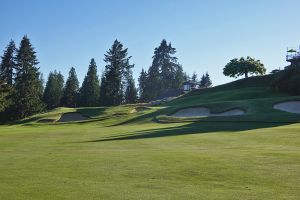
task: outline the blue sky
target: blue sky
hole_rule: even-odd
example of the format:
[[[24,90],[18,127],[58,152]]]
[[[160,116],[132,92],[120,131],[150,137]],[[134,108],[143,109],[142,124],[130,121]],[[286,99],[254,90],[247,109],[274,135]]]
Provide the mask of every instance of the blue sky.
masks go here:
[[[91,58],[95,58],[98,66],[99,76],[105,65],[103,61],[105,51],[109,49],[115,39],[121,41],[128,50],[132,58],[131,62],[135,64],[134,75],[136,80],[142,68],[148,68],[151,64],[151,58],[153,54],[154,48],[158,46],[163,38],[168,39],[177,50],[177,56],[185,71],[191,74],[195,71],[199,74],[209,71],[214,85],[225,83],[234,79],[223,76],[222,71],[225,64],[232,58],[244,56],[251,56],[261,60],[269,71],[275,68],[286,66],[285,53],[287,46],[296,46],[300,44],[299,0],[254,0],[250,1],[226,0],[214,0],[210,1],[192,0],[108,0],[104,1],[98,0],[53,0],[49,1],[31,0],[0,0],[0,50],[2,51],[11,39],[15,40],[18,45],[23,35],[27,34],[36,49],[40,68],[46,78],[49,72],[55,69],[59,70],[66,76],[71,66],[75,66],[80,82],[82,81]]]

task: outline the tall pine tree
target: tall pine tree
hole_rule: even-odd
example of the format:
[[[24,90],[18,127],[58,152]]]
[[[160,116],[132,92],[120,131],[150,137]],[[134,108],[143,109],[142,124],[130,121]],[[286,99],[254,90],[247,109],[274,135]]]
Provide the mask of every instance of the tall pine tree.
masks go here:
[[[166,40],[162,40],[162,41],[159,47],[155,48],[154,53],[152,64],[149,68],[147,81],[146,92],[149,96],[149,99],[153,99],[157,97],[161,94],[170,90],[176,89],[180,88],[184,80],[184,74],[182,70],[182,66],[177,62],[177,58],[173,55],[176,53],[176,49],[172,47],[171,43],[168,44]]]
[[[40,94],[41,83],[39,78],[40,74],[39,72],[39,68],[37,67],[38,61],[36,57],[36,53],[29,40],[27,36],[24,36],[22,40],[19,48],[17,52],[16,61],[17,69],[16,67],[15,87],[13,97],[13,108],[16,118],[22,118],[39,112],[45,107],[41,100],[41,92]]]
[[[6,48],[2,57],[1,56],[0,72],[0,79],[2,80],[10,86],[12,86],[13,85],[14,71],[16,67],[16,61],[15,63],[16,57],[16,48],[15,44],[13,40],[12,39]]]
[[[58,107],[61,105],[61,102],[63,94],[64,80],[63,76],[60,72],[54,71],[55,72],[50,72],[48,78],[44,92],[43,97],[43,101],[47,104],[47,108],[50,109]]]
[[[198,82],[198,80],[196,72],[193,72],[192,77],[193,78],[191,78],[194,83],[197,82]]]
[[[137,102],[137,90],[135,84],[135,82],[132,75],[132,71],[130,69],[128,72],[126,83],[125,99],[125,103],[132,104]]]
[[[148,100],[147,95],[146,85],[147,79],[147,73],[143,68],[138,79],[139,85],[139,101],[142,102],[146,102]]]
[[[175,78],[173,82],[173,88],[176,89],[181,89],[184,81],[185,81],[184,77],[184,73],[183,70],[182,65],[178,64],[176,68],[175,74]]]
[[[212,86],[212,82],[208,73],[207,71],[205,75],[204,73],[201,78],[200,85],[201,88],[207,88]]]
[[[9,113],[8,109],[12,103],[13,80],[14,78],[14,71],[16,68],[16,61],[15,63],[16,57],[16,49],[15,44],[13,40],[12,39],[4,51],[2,58],[1,56],[0,71],[0,112],[7,111],[7,113],[3,113],[3,115],[6,115],[6,119],[8,117]]]
[[[76,72],[74,67],[73,66],[70,70],[68,79],[67,79],[63,94],[62,102],[64,106],[69,107],[77,107],[78,103],[79,93],[79,81],[78,81]]]
[[[130,57],[127,52],[128,50],[126,47],[124,50],[123,44],[116,40],[115,40],[111,48],[106,52],[104,60],[106,63],[104,74],[101,80],[101,87],[100,91],[101,93],[100,98],[100,102],[104,105],[119,105],[124,102],[125,93],[126,87],[126,74],[130,68],[134,66],[129,64]]]
[[[205,80],[206,84],[205,87],[207,88],[212,86],[212,82],[208,73],[209,72],[206,72],[205,77],[206,82]]]
[[[11,88],[7,83],[0,79],[0,113],[6,110],[9,106],[11,101],[10,100],[8,97],[9,97],[11,90]]]
[[[90,62],[89,68],[87,74],[84,79],[82,86],[80,90],[80,105],[82,106],[91,107],[99,105],[99,91],[100,93],[99,85],[99,81],[97,73],[97,66],[95,60],[92,58]]]

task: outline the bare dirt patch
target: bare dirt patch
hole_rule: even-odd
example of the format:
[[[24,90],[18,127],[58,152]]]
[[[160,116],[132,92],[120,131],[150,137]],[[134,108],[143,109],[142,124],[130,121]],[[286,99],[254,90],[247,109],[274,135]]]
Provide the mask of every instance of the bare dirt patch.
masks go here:
[[[237,108],[229,110],[224,112],[218,113],[211,113],[211,112],[208,108],[204,107],[196,107],[194,108],[188,108],[180,110],[173,114],[172,117],[200,117],[217,116],[231,116],[244,115],[245,113],[245,111]]]
[[[62,114],[61,118],[57,121],[60,122],[67,122],[82,121],[87,120],[90,118],[83,115],[81,113],[75,112],[71,112],[73,113],[66,113]]]
[[[300,101],[288,101],[280,103],[274,105],[273,108],[279,110],[292,113],[300,114]]]

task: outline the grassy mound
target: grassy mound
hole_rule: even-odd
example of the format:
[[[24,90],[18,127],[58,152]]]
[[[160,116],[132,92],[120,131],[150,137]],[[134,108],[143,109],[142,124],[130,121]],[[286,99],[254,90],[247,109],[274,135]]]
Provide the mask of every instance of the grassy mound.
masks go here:
[[[182,97],[162,105],[166,107],[163,112],[156,119],[161,122],[173,122],[196,121],[231,121],[272,122],[300,122],[300,115],[296,114],[283,112],[279,110],[276,110],[272,107],[279,102],[295,100],[299,100],[300,96],[293,96],[283,93],[275,92],[269,89],[269,84],[272,82],[273,76],[268,74],[267,76],[253,77],[236,81],[223,85],[206,89],[193,91]],[[218,113],[237,108],[241,109],[246,111],[246,115],[241,116],[219,117],[189,117],[182,119],[178,119],[169,115],[171,115],[181,110],[191,108],[195,108],[198,107],[205,107],[209,109],[214,113]]]
[[[225,121],[278,122],[296,122],[300,121],[300,114],[287,113],[273,108],[275,104],[285,101],[300,100],[300,96],[290,96],[284,93],[274,92],[269,89],[269,84],[272,80],[272,75],[267,76],[253,77],[239,80],[223,85],[211,88],[201,90],[197,90],[159,106],[150,107],[129,105],[112,107],[80,108],[75,109],[67,108],[59,108],[47,113],[37,115],[21,121],[21,123],[37,123],[41,120],[48,123],[58,122],[57,121],[63,113],[73,112],[77,112],[90,118],[88,121],[98,121],[104,124],[109,125],[132,123],[142,123],[154,121],[163,122],[208,121]],[[218,116],[196,117],[190,117],[177,119],[171,115],[183,109],[189,109],[195,107],[206,107],[213,113],[219,113],[234,109],[239,109],[243,110],[247,113],[242,116]]]

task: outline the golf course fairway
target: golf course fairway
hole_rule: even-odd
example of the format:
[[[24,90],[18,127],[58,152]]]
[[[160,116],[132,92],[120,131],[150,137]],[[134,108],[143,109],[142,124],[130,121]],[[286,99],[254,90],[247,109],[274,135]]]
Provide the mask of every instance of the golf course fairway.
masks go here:
[[[286,199],[298,200],[300,195],[300,115],[273,109],[275,103],[299,99],[299,97],[270,92],[261,85],[248,86],[231,83],[231,84],[192,93],[164,104],[134,112],[135,105],[128,105],[113,107],[83,108],[60,108],[13,123],[0,125],[0,199],[6,200],[27,199],[45,200],[60,199],[105,199],[109,200],[126,199],[131,200],[146,199],[179,200],[185,199],[244,200]],[[244,109],[247,114],[240,116],[189,118],[172,118],[171,115],[181,109],[204,106],[216,113],[236,108]],[[69,122],[58,122],[63,113],[81,113],[89,118],[83,121]],[[235,85],[244,86],[240,88]]]

